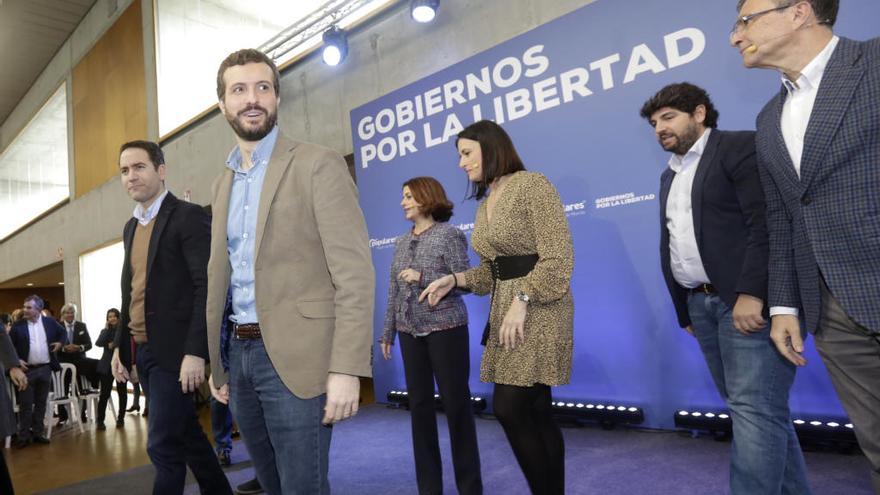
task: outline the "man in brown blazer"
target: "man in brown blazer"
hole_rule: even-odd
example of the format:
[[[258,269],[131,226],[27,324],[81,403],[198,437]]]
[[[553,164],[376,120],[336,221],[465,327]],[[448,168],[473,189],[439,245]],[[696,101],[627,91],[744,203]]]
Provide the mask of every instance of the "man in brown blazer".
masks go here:
[[[279,73],[272,60],[259,51],[247,49],[230,54],[218,69],[217,86],[219,105],[236,134],[238,145],[231,151],[224,171],[214,184],[212,233],[207,302],[208,341],[212,368],[211,391],[222,402],[228,401],[250,452],[260,484],[268,494],[328,494],[328,455],[332,424],[357,414],[359,395],[359,376],[370,376],[374,291],[374,274],[363,215],[357,203],[357,192],[341,155],[329,149],[285,138],[276,125],[279,96]],[[221,335],[223,319],[229,319],[228,331]]]

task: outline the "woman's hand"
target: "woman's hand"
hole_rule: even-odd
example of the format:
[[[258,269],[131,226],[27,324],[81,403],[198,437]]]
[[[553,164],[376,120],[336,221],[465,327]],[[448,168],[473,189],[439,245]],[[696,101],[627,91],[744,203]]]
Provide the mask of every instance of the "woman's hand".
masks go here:
[[[383,342],[380,344],[383,357],[386,361],[391,359],[391,354],[392,344],[388,342]]]
[[[515,349],[518,344],[524,342],[524,327],[527,311],[527,303],[515,298],[505,315],[499,333],[499,339],[502,346],[506,349]]]
[[[445,275],[431,283],[419,296],[419,302],[421,302],[427,297],[430,306],[434,306],[455,287],[455,282],[454,275]]]
[[[402,280],[408,283],[418,283],[421,278],[421,273],[411,268],[406,268],[408,269],[403,270],[398,274],[397,278]]]

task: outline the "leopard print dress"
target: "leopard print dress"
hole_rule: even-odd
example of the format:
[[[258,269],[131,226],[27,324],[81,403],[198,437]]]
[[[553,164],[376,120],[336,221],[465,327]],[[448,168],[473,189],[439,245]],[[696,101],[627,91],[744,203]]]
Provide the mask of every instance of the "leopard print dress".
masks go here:
[[[491,222],[487,221],[486,200],[482,202],[477,210],[472,239],[473,248],[481,259],[480,265],[465,272],[466,286],[476,294],[484,295],[492,292],[493,282],[489,261],[499,256],[538,254],[539,259],[533,270],[525,277],[497,282],[490,314],[490,333],[481,362],[481,381],[520,386],[531,386],[537,383],[554,386],[568,383],[571,371],[573,344],[573,301],[570,289],[570,281],[573,269],[573,252],[572,239],[559,195],[553,185],[542,174],[522,171],[512,175],[496,203]],[[524,329],[525,342],[514,349],[504,349],[500,344],[498,331],[508,309],[520,289],[530,297]]]

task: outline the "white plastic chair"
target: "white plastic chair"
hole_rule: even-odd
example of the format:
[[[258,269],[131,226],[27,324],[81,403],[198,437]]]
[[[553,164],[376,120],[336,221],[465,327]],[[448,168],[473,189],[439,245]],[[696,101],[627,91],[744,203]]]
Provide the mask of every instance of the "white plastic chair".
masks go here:
[[[99,391],[93,391],[79,396],[81,400],[85,401],[86,405],[88,418],[90,423],[96,423],[96,411],[100,395]],[[79,376],[80,390],[90,390],[91,385],[85,376]],[[110,404],[115,416],[115,408],[110,401]]]
[[[75,365],[68,363],[61,363],[62,371],[52,373],[52,387],[46,409],[47,438],[51,438],[52,429],[54,425],[53,416],[59,406],[68,408],[68,415],[69,421],[77,423],[81,432],[85,432],[81,419],[79,408],[79,398],[76,385],[77,381],[77,375]],[[65,377],[70,375],[70,390],[65,391]]]

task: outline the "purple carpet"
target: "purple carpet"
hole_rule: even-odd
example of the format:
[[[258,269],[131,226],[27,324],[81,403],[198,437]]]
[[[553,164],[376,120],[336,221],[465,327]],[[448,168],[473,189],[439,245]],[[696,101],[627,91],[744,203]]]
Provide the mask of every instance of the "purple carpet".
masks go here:
[[[594,426],[563,428],[566,445],[566,485],[568,494],[688,494],[726,494],[730,442],[718,442],[708,437],[695,438],[676,432],[620,428],[606,431]],[[330,465],[331,488],[334,494],[416,494],[408,411],[391,409],[381,405],[372,405],[361,410],[357,418],[334,427]],[[807,452],[806,457],[812,489],[815,495],[871,495],[869,466],[864,456],[821,452]],[[497,420],[477,418],[485,494],[527,495],[528,489]],[[456,494],[445,417],[439,413],[438,420],[444,467],[445,493]],[[243,482],[253,476],[253,469],[234,465],[228,473],[232,483]],[[236,441],[233,458],[236,463],[247,461],[246,449]],[[196,486],[190,486],[186,493],[198,493]]]

